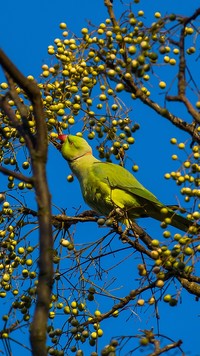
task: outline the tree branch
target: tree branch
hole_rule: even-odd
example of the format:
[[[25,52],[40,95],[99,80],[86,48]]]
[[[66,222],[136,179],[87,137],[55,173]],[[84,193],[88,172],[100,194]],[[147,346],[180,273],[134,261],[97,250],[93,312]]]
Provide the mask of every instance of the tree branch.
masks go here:
[[[113,5],[111,1],[109,0],[104,0],[104,4],[107,8],[109,16],[113,24],[113,26],[116,26],[118,24],[116,18],[114,14],[113,7]]]
[[[182,343],[182,340],[178,340],[177,342],[173,342],[172,344],[169,344],[160,349],[160,348],[156,351],[149,354],[147,355],[150,356],[158,356],[164,353],[169,351],[170,350],[180,347]]]
[[[188,281],[188,279],[180,277],[177,277],[177,278],[181,284],[189,293],[194,295],[198,297],[200,297],[200,285],[196,284],[198,283]]]
[[[21,181],[28,183],[33,183],[33,178],[25,176],[22,174],[11,170],[4,167],[0,165],[0,172],[1,172],[6,175],[8,176],[12,176]]]
[[[17,83],[23,90],[32,103],[34,117],[36,124],[36,129],[35,142],[33,142],[30,132],[26,131],[26,123],[14,126],[19,130],[19,132],[25,139],[30,153],[33,175],[34,186],[35,190],[38,209],[39,237],[40,254],[39,255],[39,272],[36,307],[30,330],[30,338],[33,356],[47,356],[46,339],[47,323],[49,311],[49,306],[53,281],[53,263],[52,259],[53,241],[51,219],[51,201],[47,183],[46,172],[47,151],[48,145],[47,129],[44,117],[43,106],[39,88],[35,82],[28,79],[22,74],[4,53],[1,49],[0,52],[0,63],[11,79],[9,79],[11,94],[19,104],[16,98],[16,93],[13,87],[13,82]],[[5,98],[1,100],[0,104],[3,109],[12,123],[16,124],[16,118],[6,102]]]
[[[138,98],[146,105],[153,109],[155,111],[160,115],[164,117],[174,125],[180,129],[190,134],[193,139],[194,140],[199,143],[200,143],[200,138],[199,133],[195,128],[193,124],[190,124],[178,117],[169,112],[167,109],[162,107],[158,104],[146,96],[137,86],[134,82],[132,78],[128,79],[130,80],[125,79],[125,80],[130,87],[130,91],[134,93],[136,96]]]
[[[182,102],[185,106],[186,107],[189,114],[193,117],[196,122],[200,123],[200,113],[194,108],[192,104],[186,96],[186,85],[187,87],[185,71],[186,72],[185,48],[185,29],[186,25],[196,18],[200,13],[200,9],[197,9],[194,14],[190,17],[183,19],[183,26],[181,30],[180,37],[180,39],[178,45],[180,49],[179,60],[178,82],[178,95],[174,96],[168,96],[167,95],[166,100],[171,101],[175,101]]]

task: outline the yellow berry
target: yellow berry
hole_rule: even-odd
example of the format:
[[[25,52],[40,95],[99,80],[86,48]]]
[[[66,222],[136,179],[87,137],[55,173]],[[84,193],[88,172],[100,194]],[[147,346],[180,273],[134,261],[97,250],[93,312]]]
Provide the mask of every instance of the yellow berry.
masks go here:
[[[162,288],[164,285],[164,281],[160,279],[156,281],[156,286],[160,288]]]
[[[115,90],[118,92],[120,92],[124,90],[124,84],[122,83],[120,83],[116,85]]]
[[[101,316],[101,312],[98,310],[97,309],[94,313],[94,314],[96,317]]]
[[[164,301],[166,302],[170,302],[170,301],[172,298],[170,294],[166,294],[163,298]]]
[[[164,61],[165,63],[169,63],[170,59],[170,57],[168,56],[164,56]]]
[[[184,149],[185,148],[185,144],[183,143],[179,143],[178,146],[180,149]]]
[[[69,182],[73,182],[74,179],[73,174],[72,176],[71,174],[67,176],[67,181]]]
[[[179,54],[180,50],[178,48],[174,48],[173,51],[174,54]]]
[[[90,336],[91,336],[92,339],[96,339],[98,335],[97,336],[97,332],[92,332]]]
[[[52,319],[55,317],[55,312],[51,311],[50,313],[49,311],[49,318]]]
[[[147,346],[149,343],[149,339],[146,337],[141,337],[140,340],[140,345],[143,346]]]
[[[173,144],[177,144],[177,139],[175,138],[171,138],[170,143]]]
[[[167,173],[164,175],[165,179],[170,179],[171,175],[168,173]]]
[[[132,168],[133,171],[136,172],[139,170],[139,166],[137,165],[133,165]]]
[[[86,34],[88,33],[88,29],[86,28],[82,28],[81,33],[85,35]]]
[[[26,261],[26,265],[29,266],[31,266],[33,263],[32,259],[27,259]]]
[[[61,239],[61,241],[60,242],[63,247],[69,247],[67,246],[71,243],[66,239]]]
[[[3,281],[8,282],[10,279],[10,274],[6,273],[4,273],[2,277]]]
[[[63,310],[65,314],[70,314],[70,308],[71,307],[67,306],[66,307],[65,306]]]
[[[185,161],[184,163],[184,167],[187,168],[188,168],[192,165],[191,164],[189,161]]]
[[[62,29],[66,29],[67,27],[66,23],[62,23],[64,22],[60,23],[59,27]]]
[[[74,300],[71,304],[72,309],[73,308],[76,308],[77,306],[77,302],[75,301]]]
[[[42,77],[46,77],[45,78],[49,76],[50,72],[48,70],[44,70],[46,71],[43,71],[42,75],[44,76]]]
[[[171,235],[172,234],[168,231],[164,231],[163,234],[163,235],[165,238],[169,238]]]
[[[175,65],[176,64],[176,60],[173,58],[172,57],[169,61],[169,62],[171,65]]]
[[[119,313],[118,309],[117,311],[116,309],[112,314],[113,317],[118,317]]]
[[[159,12],[155,12],[154,16],[157,18],[160,18],[161,17],[161,13]]]
[[[97,334],[100,338],[103,334],[103,330],[102,329],[99,329],[97,330]]]
[[[2,82],[0,85],[1,88],[5,90],[6,89],[8,88],[8,84],[6,82]]]
[[[138,299],[137,304],[137,305],[142,306],[145,304],[145,300],[143,299]]]
[[[166,87],[166,83],[164,81],[160,81],[159,86],[161,89],[167,88]]]

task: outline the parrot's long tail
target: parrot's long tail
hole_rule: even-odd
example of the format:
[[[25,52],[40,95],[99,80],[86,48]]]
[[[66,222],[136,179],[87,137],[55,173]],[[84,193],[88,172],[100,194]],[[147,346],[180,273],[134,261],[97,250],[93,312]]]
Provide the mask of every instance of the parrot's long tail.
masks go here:
[[[188,232],[192,234],[198,234],[196,233],[200,232],[200,226],[194,222],[184,217],[173,212],[169,211],[170,216],[171,220],[170,226],[171,225],[183,231]]]
[[[125,219],[125,224],[128,226],[131,222],[138,218],[150,217],[155,219],[161,221],[162,225],[167,227],[167,225],[171,225],[181,230],[190,234],[196,235],[196,234],[200,233],[200,225],[196,222],[188,219],[183,216],[176,213],[175,211],[179,210],[181,212],[185,212],[184,209],[180,208],[176,206],[166,206],[158,202],[158,204],[147,202],[149,203],[140,207],[133,208],[127,212],[127,219]]]
[[[152,209],[148,212],[150,216],[162,222],[166,222],[167,225],[171,225],[185,232],[187,232],[194,235],[200,233],[200,226],[197,222],[193,221],[190,220],[176,213],[177,212],[173,211],[178,209],[174,206],[162,206],[158,204],[156,207],[154,204],[153,209]],[[179,209],[179,211],[183,211],[183,209]],[[169,222],[167,221],[168,219],[169,217]]]

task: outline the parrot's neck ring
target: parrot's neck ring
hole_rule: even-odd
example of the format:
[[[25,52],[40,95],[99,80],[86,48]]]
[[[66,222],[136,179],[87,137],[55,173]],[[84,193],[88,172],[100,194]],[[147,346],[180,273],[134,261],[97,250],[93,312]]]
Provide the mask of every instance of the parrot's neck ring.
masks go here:
[[[68,162],[73,162],[79,159],[80,158],[81,158],[87,155],[91,155],[93,153],[91,152],[86,152],[88,153],[84,153],[84,154],[77,157],[73,159],[67,159]]]

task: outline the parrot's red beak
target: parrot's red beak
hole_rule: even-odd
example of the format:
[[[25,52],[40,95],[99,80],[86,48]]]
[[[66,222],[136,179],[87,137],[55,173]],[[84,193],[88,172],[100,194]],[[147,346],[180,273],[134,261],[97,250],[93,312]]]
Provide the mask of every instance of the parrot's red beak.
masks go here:
[[[63,135],[58,135],[58,138],[62,143],[65,142],[66,139],[68,135],[62,134]]]

